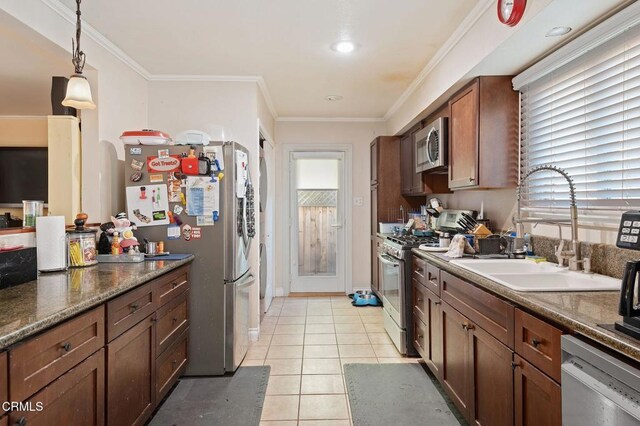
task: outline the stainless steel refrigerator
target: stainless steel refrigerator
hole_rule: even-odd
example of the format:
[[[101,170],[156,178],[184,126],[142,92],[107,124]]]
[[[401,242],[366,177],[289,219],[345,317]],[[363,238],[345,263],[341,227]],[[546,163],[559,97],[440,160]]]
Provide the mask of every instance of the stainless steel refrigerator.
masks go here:
[[[237,370],[248,350],[250,315],[250,293],[255,281],[249,265],[249,250],[254,232],[253,189],[248,171],[249,152],[246,148],[234,142],[212,142],[208,147],[218,147],[217,155],[223,154],[212,166],[215,171],[217,164],[223,165],[223,178],[218,180],[219,204],[216,221],[208,220],[198,223],[199,218],[187,214],[189,190],[183,187],[179,190],[186,198],[187,205],[178,199],[174,180],[168,181],[177,173],[150,168],[150,161],[156,157],[172,156],[177,158],[190,151],[190,146],[125,146],[126,160],[127,211],[130,220],[139,226],[134,233],[139,240],[164,241],[164,251],[172,253],[191,253],[196,256],[191,266],[189,360],[186,375],[194,376],[219,375]],[[176,224],[167,225],[168,218],[164,218],[161,212],[165,209],[172,212],[182,222],[178,239],[168,239],[173,226],[172,238],[176,238]],[[153,198],[153,212],[148,214],[135,207],[141,202],[138,195],[142,187],[147,198]],[[160,199],[167,194],[148,190],[164,184],[175,190],[164,200]],[[194,146],[196,158],[203,150],[203,146]],[[185,225],[190,226],[190,234],[186,240]],[[183,210],[180,214],[175,214],[176,206],[180,206]]]

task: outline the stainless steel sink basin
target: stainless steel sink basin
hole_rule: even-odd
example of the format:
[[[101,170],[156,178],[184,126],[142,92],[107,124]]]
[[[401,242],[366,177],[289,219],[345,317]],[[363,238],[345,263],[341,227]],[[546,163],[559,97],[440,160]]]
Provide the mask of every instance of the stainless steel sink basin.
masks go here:
[[[558,291],[597,291],[620,290],[621,285],[620,280],[606,276],[595,274],[587,274],[580,272],[570,271],[566,268],[560,268],[556,265],[548,262],[537,263],[527,260],[504,260],[457,259],[449,262],[476,273],[514,290],[526,292],[543,291],[547,292]]]

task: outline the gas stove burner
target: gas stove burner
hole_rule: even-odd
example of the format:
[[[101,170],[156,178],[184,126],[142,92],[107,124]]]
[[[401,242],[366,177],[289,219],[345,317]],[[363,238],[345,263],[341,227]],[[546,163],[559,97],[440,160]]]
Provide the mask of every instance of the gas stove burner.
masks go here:
[[[391,242],[407,248],[417,247],[421,245],[438,245],[439,241],[438,237],[430,236],[432,237],[421,237],[410,235],[405,236],[398,236],[388,237],[388,240]]]

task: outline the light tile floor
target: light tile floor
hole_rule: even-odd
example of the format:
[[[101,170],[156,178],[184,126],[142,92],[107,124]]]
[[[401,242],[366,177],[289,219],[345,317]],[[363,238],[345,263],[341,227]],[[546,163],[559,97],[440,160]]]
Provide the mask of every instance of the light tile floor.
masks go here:
[[[351,306],[351,300],[345,297],[275,298],[262,322],[260,341],[252,343],[242,366],[270,365],[271,369],[260,426],[351,426],[350,412],[342,367],[346,363],[372,363],[419,362],[414,358],[402,358],[384,330],[382,309],[375,307],[358,308]]]

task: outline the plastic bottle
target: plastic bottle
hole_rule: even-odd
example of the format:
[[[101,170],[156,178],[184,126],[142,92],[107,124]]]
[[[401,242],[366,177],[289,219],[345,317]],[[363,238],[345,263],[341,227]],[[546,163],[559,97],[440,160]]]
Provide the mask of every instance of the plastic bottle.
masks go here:
[[[121,249],[119,240],[119,236],[118,232],[114,232],[112,239],[111,250],[111,254],[114,255],[119,255]]]

